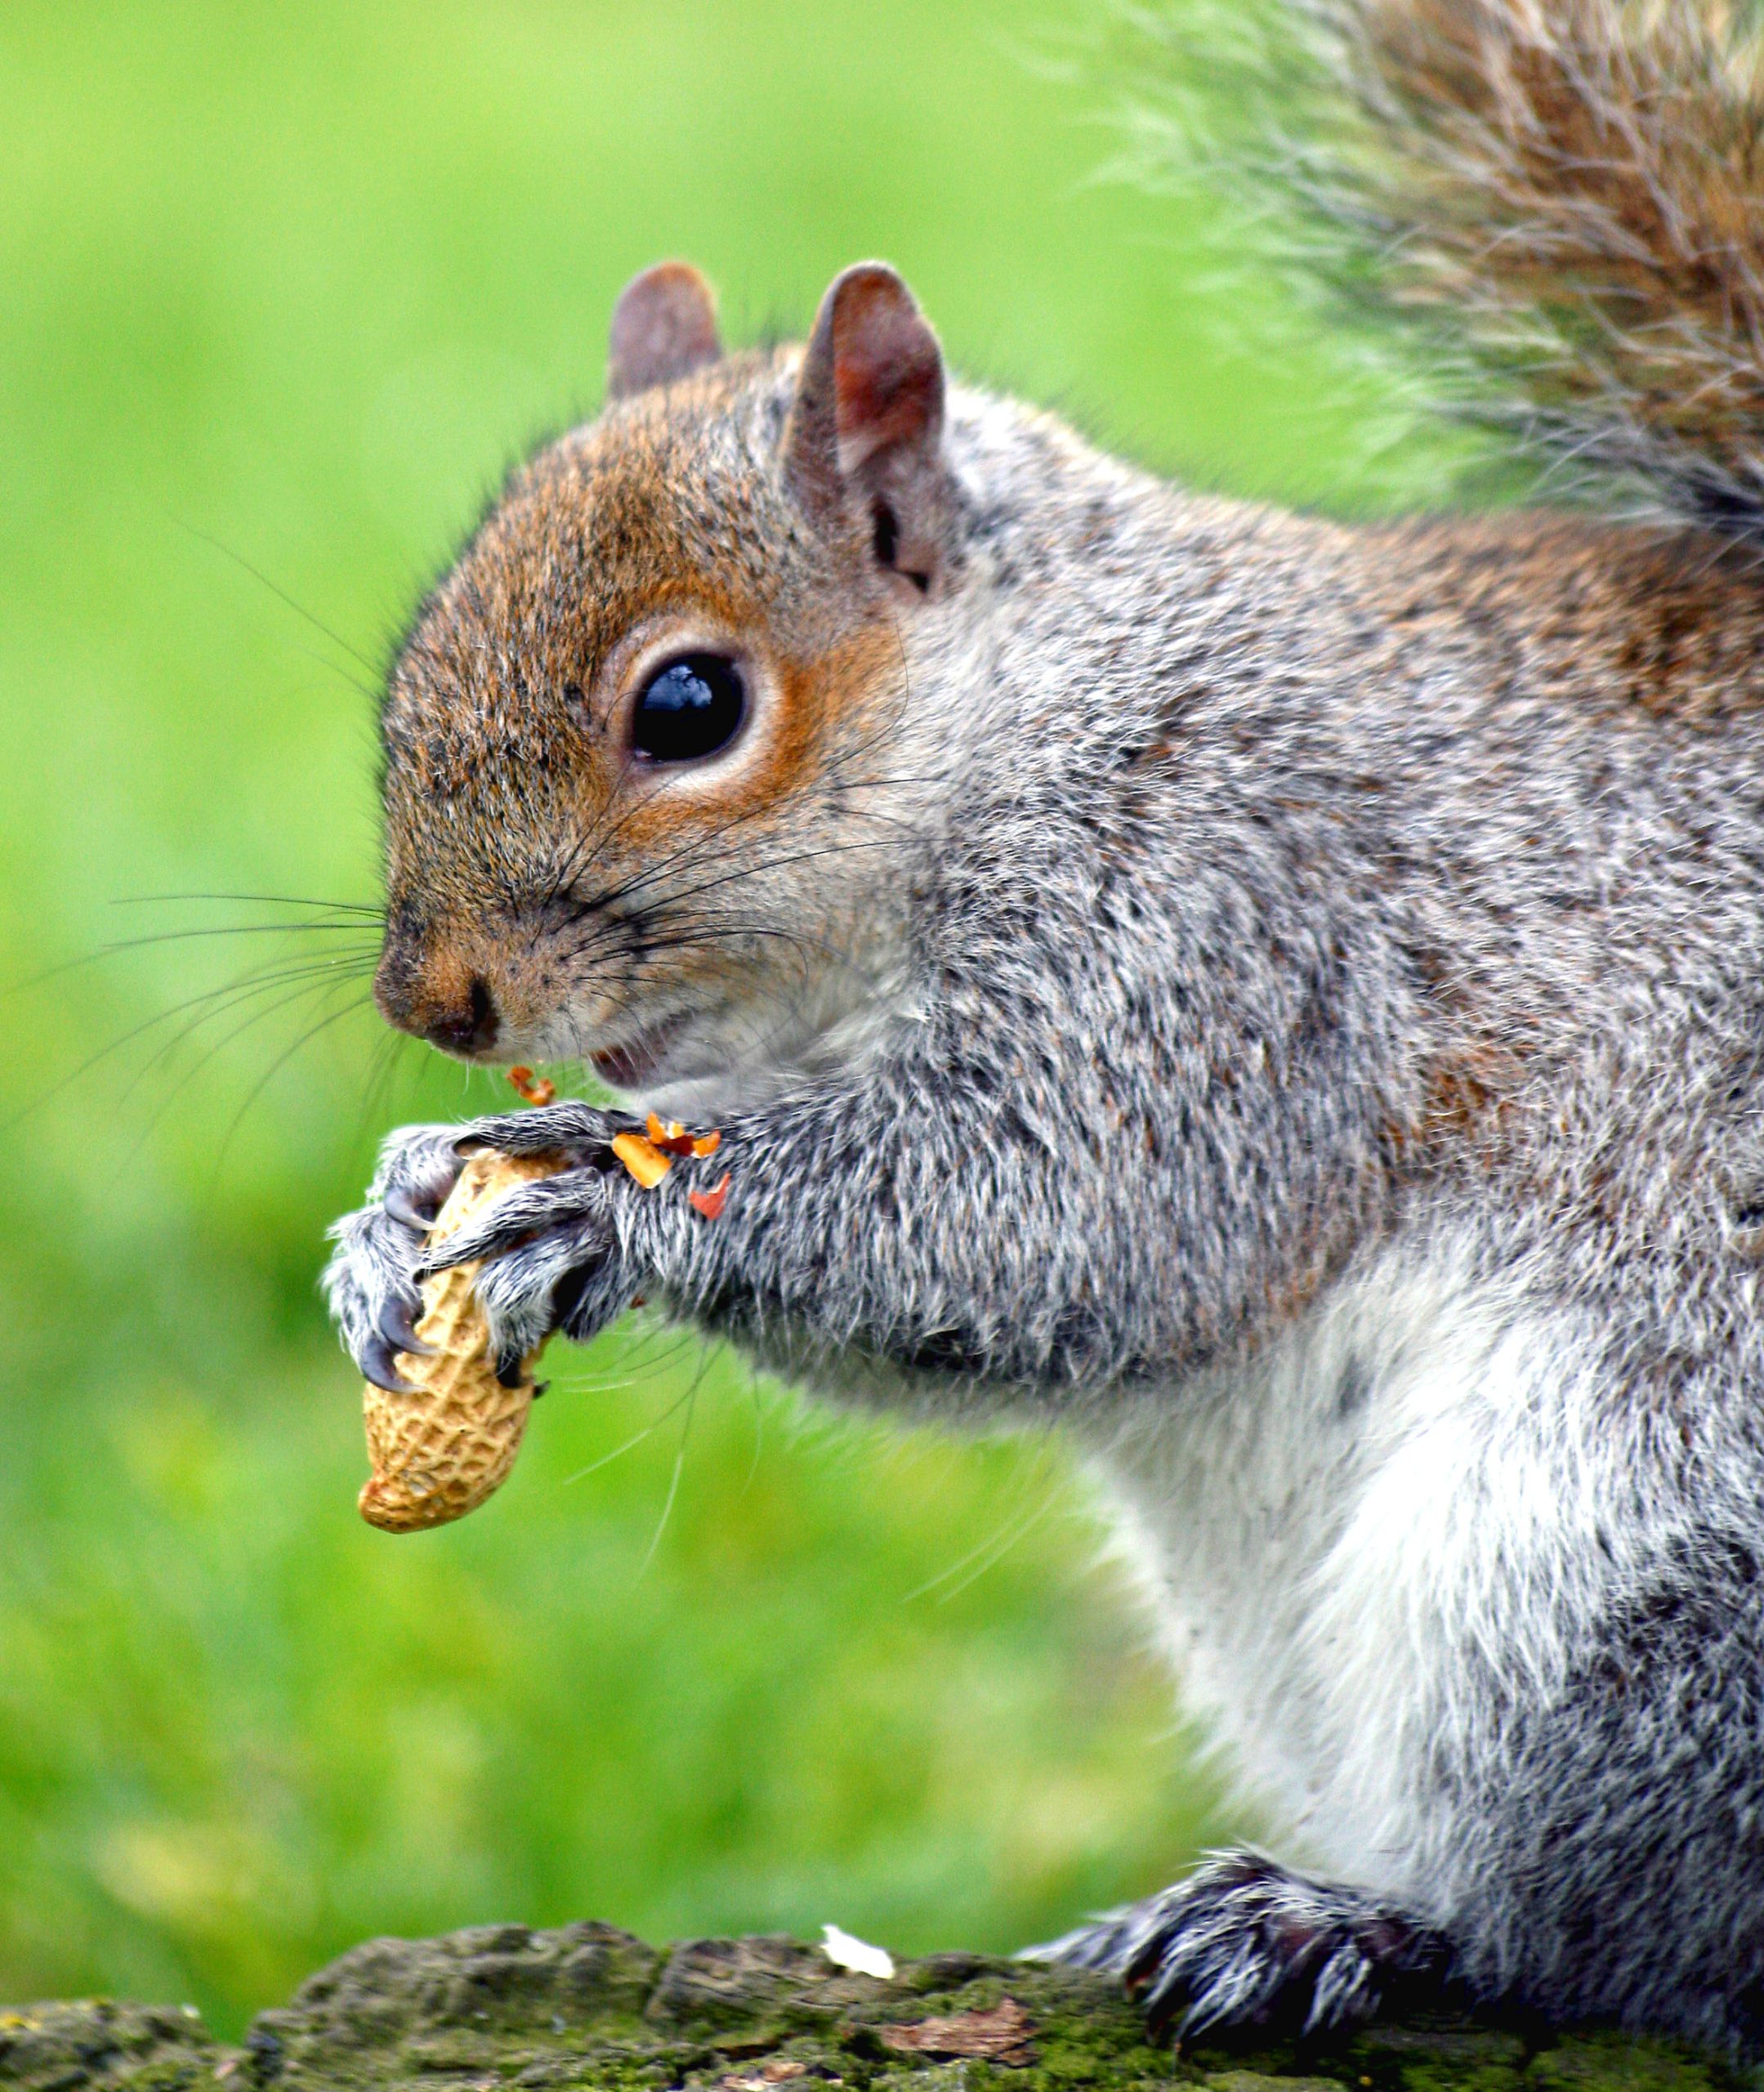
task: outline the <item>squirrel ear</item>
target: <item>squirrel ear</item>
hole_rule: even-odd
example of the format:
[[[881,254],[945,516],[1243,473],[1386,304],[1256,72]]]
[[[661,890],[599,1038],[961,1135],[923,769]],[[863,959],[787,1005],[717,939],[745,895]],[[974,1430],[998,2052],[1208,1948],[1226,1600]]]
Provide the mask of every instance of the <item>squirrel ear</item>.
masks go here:
[[[610,327],[607,384],[607,397],[615,400],[682,378],[721,357],[723,352],[717,324],[713,293],[703,275],[688,263],[670,260],[645,270],[627,284],[615,305]]]
[[[787,437],[786,469],[799,497],[811,510],[826,515],[866,507],[875,560],[920,594],[929,592],[941,562],[949,486],[940,455],[945,394],[944,367],[939,342],[901,278],[886,265],[866,262],[845,270],[826,293],[804,355]]]

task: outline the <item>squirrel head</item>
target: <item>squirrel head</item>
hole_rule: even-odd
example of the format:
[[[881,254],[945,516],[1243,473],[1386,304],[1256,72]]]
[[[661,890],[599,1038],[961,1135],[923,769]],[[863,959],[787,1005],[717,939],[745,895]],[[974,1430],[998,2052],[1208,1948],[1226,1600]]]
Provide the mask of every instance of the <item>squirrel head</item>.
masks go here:
[[[587,1059],[612,1086],[659,1103],[735,1096],[765,1071],[808,1065],[850,1032],[896,962],[885,925],[898,919],[899,855],[913,824],[902,734],[909,627],[936,614],[960,583],[959,498],[943,453],[945,377],[938,342],[900,277],[881,264],[852,267],[831,285],[805,347],[725,356],[707,284],[685,264],[663,263],[634,279],[613,314],[605,409],[521,467],[422,609],[392,668],[382,719],[388,911],[375,995],[389,1021],[471,1061]]]

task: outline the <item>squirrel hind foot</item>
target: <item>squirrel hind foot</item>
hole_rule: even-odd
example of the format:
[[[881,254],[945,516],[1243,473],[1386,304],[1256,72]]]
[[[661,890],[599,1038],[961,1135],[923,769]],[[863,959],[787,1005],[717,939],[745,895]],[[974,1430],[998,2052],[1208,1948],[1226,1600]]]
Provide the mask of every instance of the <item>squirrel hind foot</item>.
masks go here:
[[[1205,2032],[1253,2027],[1308,2035],[1358,2024],[1396,2005],[1411,2005],[1440,1996],[1449,1983],[1451,1957],[1445,1939],[1413,1917],[1354,1889],[1315,1883],[1251,1852],[1221,1853],[1162,1893],[1103,1916],[1045,1946],[1028,1950],[1023,1958],[1118,1975],[1143,2009],[1152,2036],[1189,2039]]]

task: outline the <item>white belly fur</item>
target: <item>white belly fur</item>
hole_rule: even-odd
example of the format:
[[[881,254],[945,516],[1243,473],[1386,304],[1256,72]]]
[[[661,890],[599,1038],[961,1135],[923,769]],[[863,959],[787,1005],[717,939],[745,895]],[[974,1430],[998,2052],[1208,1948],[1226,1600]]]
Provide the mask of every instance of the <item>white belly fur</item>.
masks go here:
[[[1597,1451],[1565,1330],[1432,1262],[1391,1257],[1337,1291],[1252,1367],[1189,1383],[1138,1408],[1110,1442],[1092,1446],[1132,1562],[1190,1701],[1230,1752],[1248,1794],[1292,1840],[1291,1858],[1396,1898],[1422,1915],[1447,1915],[1460,1859],[1446,1796],[1478,1772],[1507,1690],[1550,1692],[1561,1674],[1568,1640],[1612,1574],[1613,1451]]]

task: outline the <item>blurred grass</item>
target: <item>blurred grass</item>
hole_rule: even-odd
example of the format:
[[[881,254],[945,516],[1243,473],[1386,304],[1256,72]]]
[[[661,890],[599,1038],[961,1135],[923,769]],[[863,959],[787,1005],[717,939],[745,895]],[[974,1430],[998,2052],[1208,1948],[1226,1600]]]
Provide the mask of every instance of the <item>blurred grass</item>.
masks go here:
[[[962,367],[1060,406],[1147,458],[1236,489],[1346,501],[1372,484],[1364,439],[1391,406],[1354,351],[1288,326],[1277,285],[1221,274],[1206,211],[1095,183],[1103,91],[1061,75],[1094,10],[1070,4],[496,0],[11,5],[0,12],[0,901],[12,982],[144,934],[172,937],[14,987],[0,1002],[9,1191],[0,1226],[0,1997],[107,1990],[198,2002],[226,2028],[368,1933],[598,1915],[653,1933],[841,1924],[899,1947],[1007,1947],[1164,1880],[1229,1820],[1173,1741],[1168,1696],[1105,1571],[1079,1491],[1045,1446],[958,1446],[817,1423],[679,1335],[634,1325],[562,1370],[511,1485],[462,1527],[392,1542],[356,1522],[359,1416],[313,1294],[324,1223],[356,1198],[382,1130],[508,1100],[412,1048],[386,1053],[342,936],[184,935],[281,911],[159,896],[259,893],[373,899],[372,665],[486,489],[534,436],[593,407],[611,297],[636,267],[686,252],[720,281],[732,336],[802,324],[837,267],[882,253],[906,270]],[[337,958],[307,999],[267,1011],[224,999],[181,1044],[166,1013],[261,963]]]

